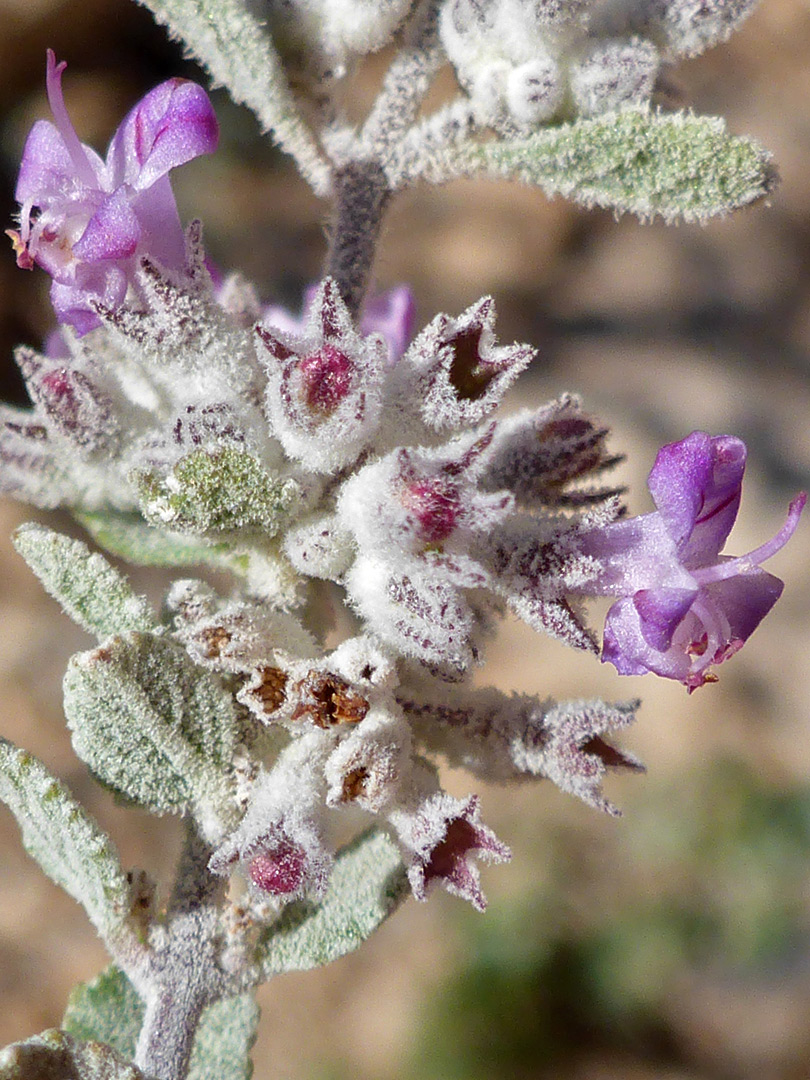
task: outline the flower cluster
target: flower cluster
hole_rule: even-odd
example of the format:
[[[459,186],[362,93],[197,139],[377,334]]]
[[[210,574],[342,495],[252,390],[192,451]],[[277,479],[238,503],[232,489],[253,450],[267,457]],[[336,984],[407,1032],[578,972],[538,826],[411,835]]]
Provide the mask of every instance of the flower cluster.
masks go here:
[[[304,0],[269,0],[269,15],[276,34],[284,44],[289,60],[305,75],[320,79],[339,78],[346,73],[347,66],[356,58],[377,50],[387,43],[406,17],[412,0]]]
[[[436,883],[484,907],[475,859],[502,861],[509,851],[481,820],[477,797],[455,798],[440,788],[436,757],[494,779],[545,777],[599,809],[614,811],[599,787],[606,769],[641,767],[605,739],[632,720],[633,707],[579,701],[563,705],[469,688],[469,675],[505,605],[531,625],[576,648],[600,651],[597,636],[584,619],[583,597],[612,596],[601,655],[623,673],[655,672],[694,688],[714,679],[711,669],[738,650],[778,597],[782,584],[760,566],[791,537],[805,499],[794,499],[785,528],[763,546],[740,560],[720,556],[739,504],[746,448],[735,438],[696,433],[661,450],[649,479],[657,511],[634,520],[624,516],[620,490],[602,477],[618,460],[606,448],[607,432],[569,395],[503,419],[494,415],[503,395],[533,358],[531,347],[497,343],[493,300],[485,298],[457,317],[439,315],[411,340],[412,304],[406,290],[375,299],[357,321],[330,277],[310,292],[301,318],[259,304],[252,289],[235,277],[215,285],[208,272],[198,223],[182,235],[166,173],[215,144],[217,128],[203,90],[174,80],[146,95],[115,134],[105,163],[77,140],[61,100],[60,67],[49,56],[48,85],[56,126],[40,121],[28,140],[18,188],[22,225],[15,237],[20,265],[38,264],[50,273],[62,335],[41,355],[23,348],[17,356],[33,400],[32,410],[2,410],[2,489],[42,506],[66,506],[81,516],[105,545],[146,562],[226,565],[243,579],[230,597],[219,597],[197,580],[176,582],[167,600],[164,629],[232,695],[245,724],[241,821],[222,841],[210,865],[221,875],[240,865],[256,893],[288,899],[322,893],[334,859],[333,819],[351,807],[383,822],[400,845],[413,892],[420,898]],[[461,35],[518,11],[547,25],[584,19],[585,5],[504,3],[448,3],[445,22]],[[354,628],[337,647],[325,643],[341,595]],[[389,4],[395,22],[407,5]]]
[[[682,56],[693,56],[726,39],[753,8],[755,0],[701,0],[568,0],[450,0],[442,6],[441,42],[483,120],[498,128],[530,129],[566,114],[589,116],[651,100],[662,65]]]

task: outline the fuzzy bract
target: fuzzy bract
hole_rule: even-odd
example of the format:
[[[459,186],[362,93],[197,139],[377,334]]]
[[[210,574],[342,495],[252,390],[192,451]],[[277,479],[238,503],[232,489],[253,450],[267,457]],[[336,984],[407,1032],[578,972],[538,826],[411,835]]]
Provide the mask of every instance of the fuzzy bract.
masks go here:
[[[301,463],[308,471],[327,474],[352,463],[375,432],[381,408],[382,388],[388,351],[381,335],[362,336],[358,333],[334,282],[328,279],[318,290],[311,303],[303,334],[289,334],[263,323],[256,327],[258,357],[267,375],[265,408],[273,430],[289,457]]]

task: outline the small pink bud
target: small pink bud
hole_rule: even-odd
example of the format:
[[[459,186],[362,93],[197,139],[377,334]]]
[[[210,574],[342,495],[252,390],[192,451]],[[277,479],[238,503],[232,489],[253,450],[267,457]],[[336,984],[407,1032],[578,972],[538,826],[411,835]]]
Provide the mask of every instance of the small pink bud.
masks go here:
[[[417,519],[423,538],[429,543],[439,543],[446,539],[454,530],[461,511],[457,488],[439,480],[424,479],[409,483],[402,494],[403,505]]]
[[[326,343],[315,353],[301,360],[299,368],[303,383],[307,405],[314,411],[327,415],[331,414],[351,391],[355,366],[345,354],[333,345]]]
[[[49,358],[43,359],[31,350],[19,348],[16,353],[18,362],[32,397],[41,407],[54,427],[76,446],[91,452],[108,446],[116,436],[117,429],[112,402],[84,373],[66,366],[54,366]]]
[[[276,895],[289,895],[299,891],[303,881],[307,857],[304,849],[283,838],[275,847],[259,853],[250,860],[248,870],[249,876],[253,884],[264,891]]]

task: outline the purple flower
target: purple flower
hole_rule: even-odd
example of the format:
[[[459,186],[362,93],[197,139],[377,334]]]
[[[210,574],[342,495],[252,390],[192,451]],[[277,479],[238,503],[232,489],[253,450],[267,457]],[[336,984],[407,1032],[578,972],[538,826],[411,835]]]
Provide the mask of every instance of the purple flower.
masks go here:
[[[217,147],[217,122],[206,93],[194,83],[174,78],[153,89],[130,112],[114,134],[105,161],[80,141],[66,111],[60,81],[66,64],[57,64],[53,52],[48,50],[47,93],[55,124],[41,119],[34,125],[26,141],[15,195],[21,207],[19,232],[10,232],[20,267],[30,269],[36,263],[52,275],[51,299],[60,322],[72,325],[80,336],[99,325],[95,302],[115,310],[124,300],[140,256],[147,254],[168,269],[182,269],[185,261],[184,237],[168,176],[169,170]]]
[[[710,669],[738,651],[781,595],[783,582],[760,568],[762,563],[778,551],[794,533],[807,496],[801,493],[791,502],[786,523],[772,539],[744,557],[733,558],[719,554],[736,520],[747,449],[738,438],[695,432],[683,440],[662,447],[649,476],[649,487],[658,511],[634,519],[618,521],[583,535],[581,551],[600,565],[595,577],[582,591],[620,597],[607,612],[602,659],[613,663],[621,674],[643,674],[650,671],[683,682],[689,692],[717,678]]]

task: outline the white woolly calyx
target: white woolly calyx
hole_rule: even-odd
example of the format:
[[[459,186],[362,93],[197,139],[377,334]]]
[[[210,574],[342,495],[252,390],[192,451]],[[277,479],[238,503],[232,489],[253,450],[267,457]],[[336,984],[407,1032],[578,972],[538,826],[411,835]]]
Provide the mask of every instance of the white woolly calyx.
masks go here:
[[[661,62],[696,55],[727,39],[756,5],[757,0],[501,0],[450,0],[444,5],[440,25],[442,43],[463,87],[468,91],[481,121],[498,129],[531,129],[557,119],[593,116],[650,102]]]
[[[333,280],[325,280],[313,299],[304,332],[300,337],[261,324],[256,327],[257,354],[267,376],[265,410],[274,433],[290,457],[312,473],[331,474],[354,462],[373,436],[379,420],[388,347],[380,335],[362,336],[356,331],[350,315]]]

